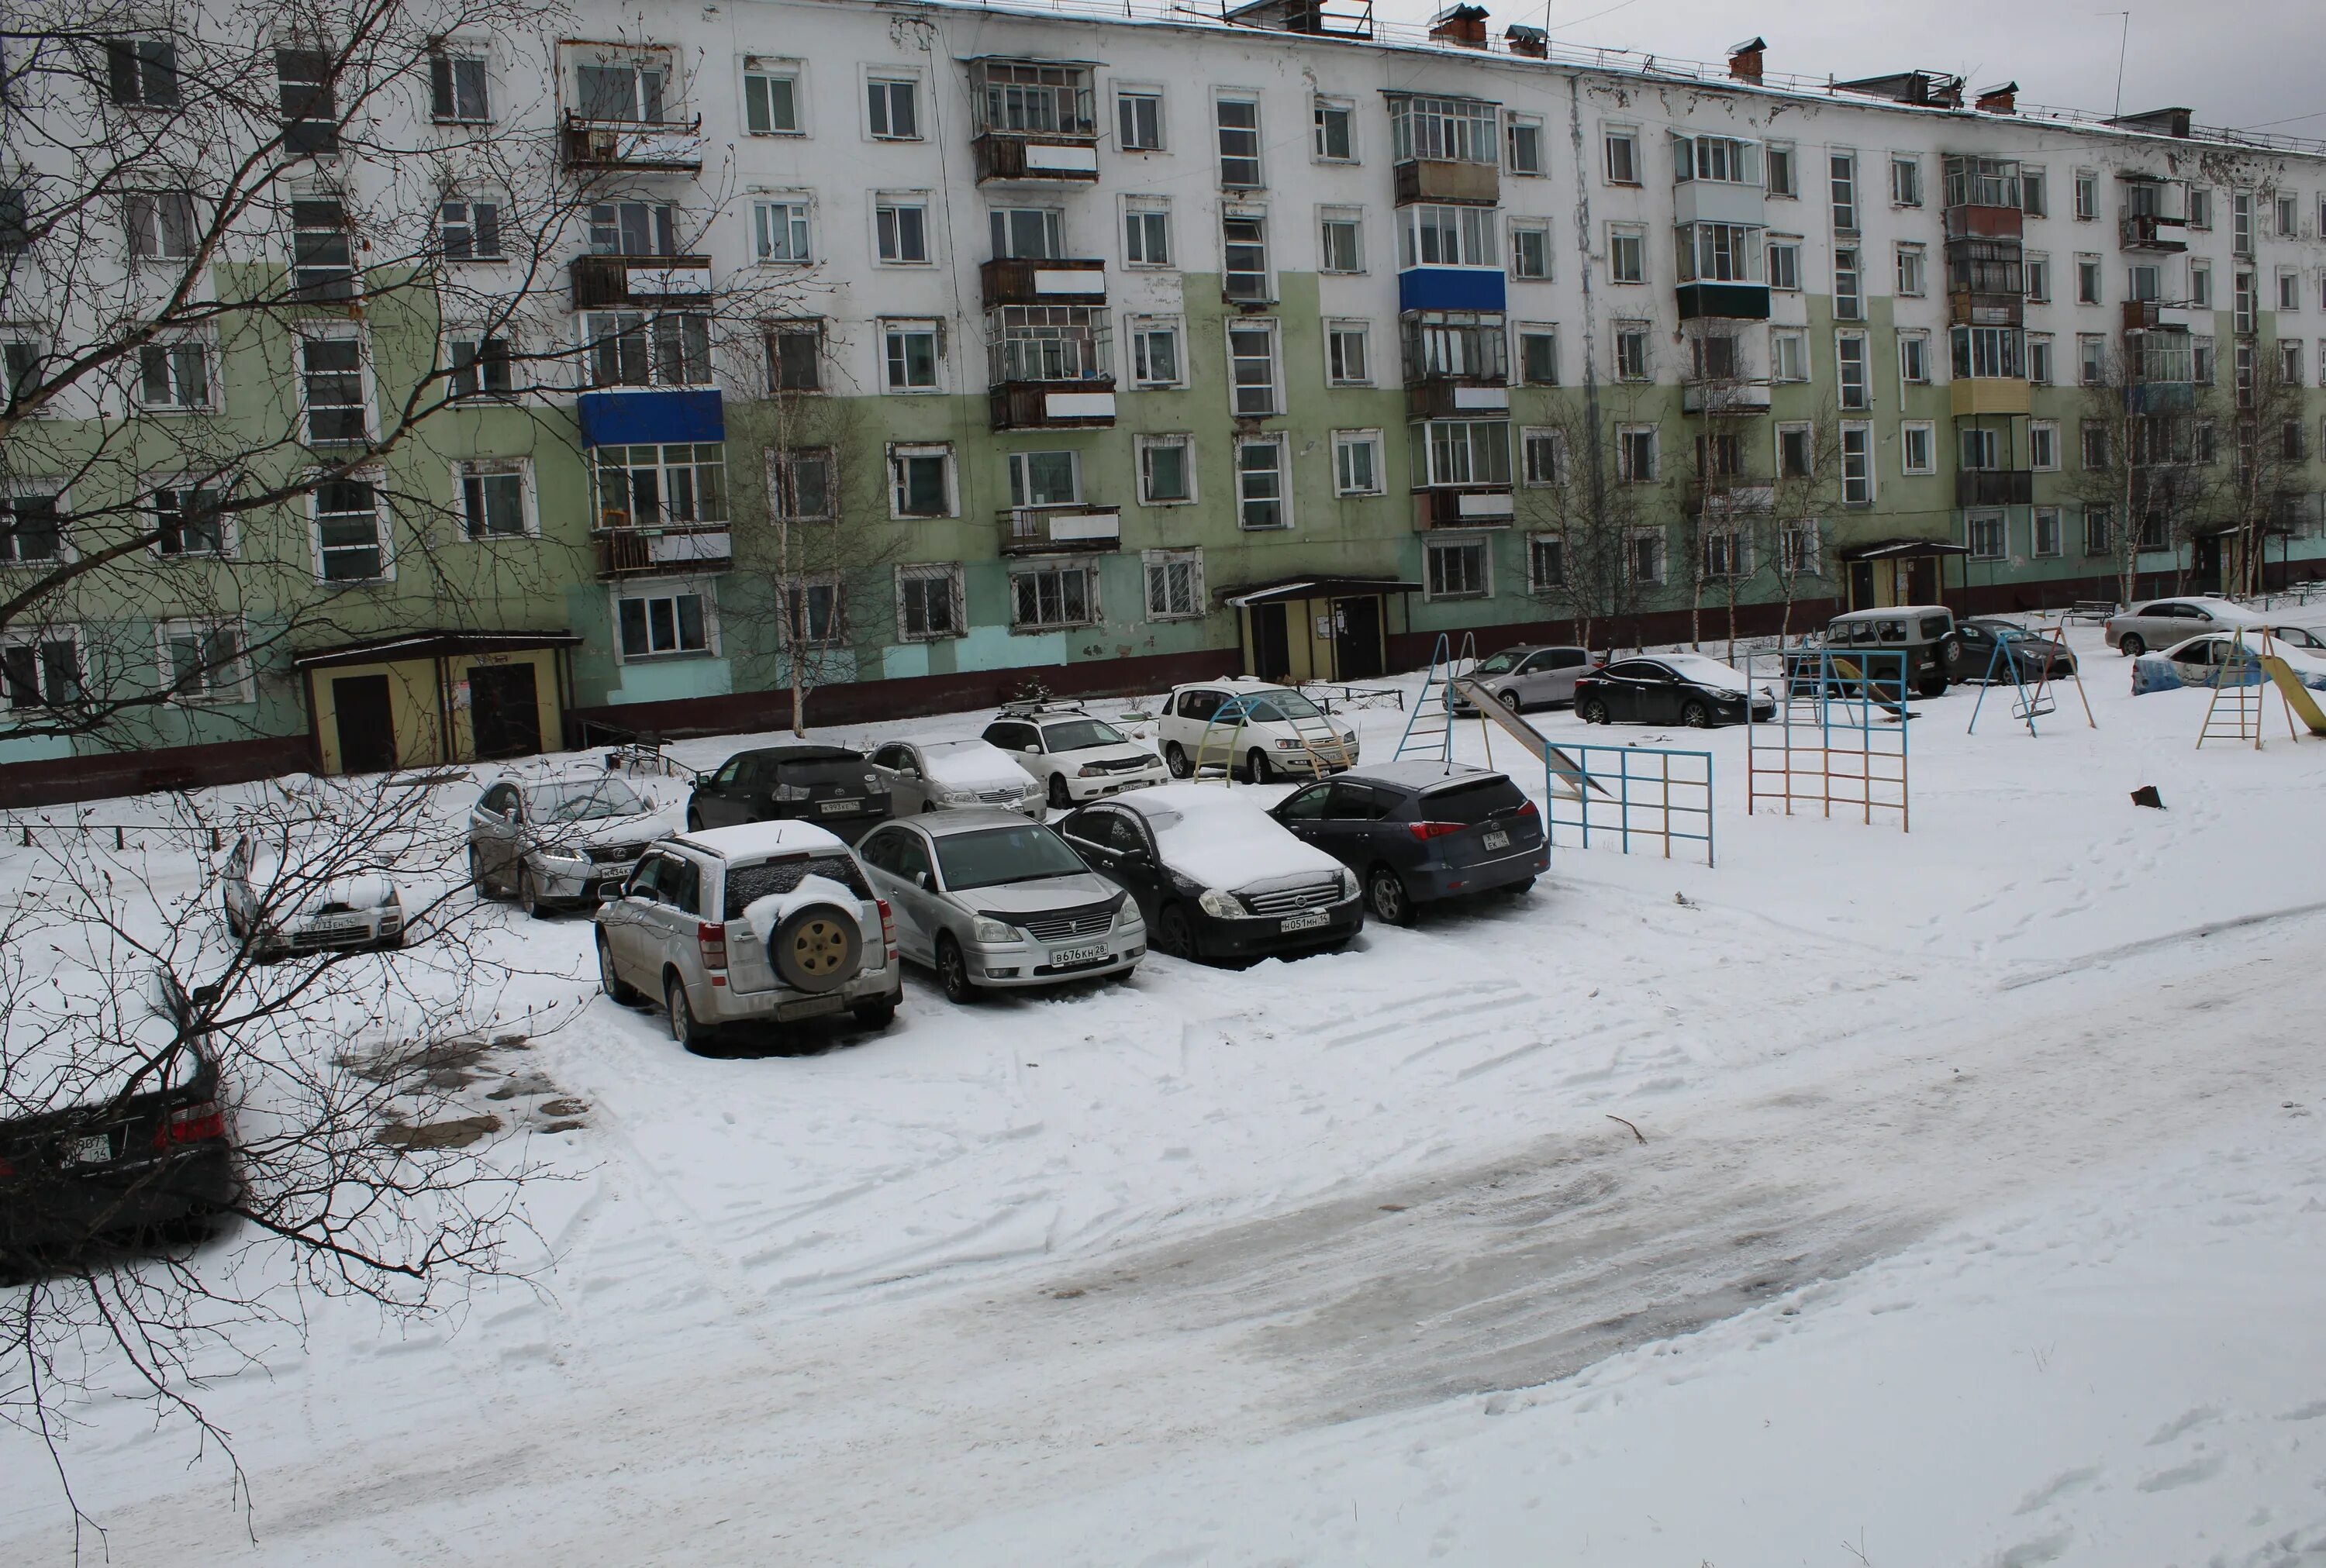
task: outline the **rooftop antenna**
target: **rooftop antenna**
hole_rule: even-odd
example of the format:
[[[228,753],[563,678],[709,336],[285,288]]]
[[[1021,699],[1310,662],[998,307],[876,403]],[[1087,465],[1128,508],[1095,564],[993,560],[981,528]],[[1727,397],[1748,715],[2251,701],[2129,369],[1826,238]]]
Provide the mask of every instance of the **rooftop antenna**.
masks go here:
[[[2122,19],[2122,27],[2120,32],[2119,65],[2117,81],[2115,107],[2112,116],[2120,118],[2122,114],[2122,92],[2126,49],[2128,45],[2129,10],[2119,13]]]

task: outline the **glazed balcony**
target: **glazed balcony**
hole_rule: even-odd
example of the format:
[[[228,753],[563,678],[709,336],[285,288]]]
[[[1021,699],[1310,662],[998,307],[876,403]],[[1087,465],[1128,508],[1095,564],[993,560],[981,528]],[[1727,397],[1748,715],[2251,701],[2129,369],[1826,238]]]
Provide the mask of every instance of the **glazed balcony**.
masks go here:
[[[733,564],[730,529],[726,523],[634,526],[616,525],[592,531],[600,580],[728,571]]]
[[[1717,475],[1709,478],[1695,477],[1689,479],[1684,498],[1685,512],[1691,516],[1731,517],[1768,513],[1774,505],[1774,481],[1767,478],[1744,475]]]
[[[2031,469],[1957,469],[1954,503],[1959,507],[1989,507],[2030,505],[2033,499],[2033,476]]]
[[[968,62],[969,88],[975,118],[972,149],[977,182],[1092,183],[1098,180],[1094,74],[1088,63],[1034,59],[982,58]]]
[[[976,182],[1091,184],[1099,180],[1095,138],[990,131],[974,137],[972,146]]]
[[[1966,202],[1944,209],[1944,236],[1949,241],[1973,239],[2022,241],[2024,232],[2024,214],[2019,207]]]
[[[1470,417],[1484,414],[1506,414],[1510,406],[1510,393],[1504,378],[1426,376],[1408,382],[1405,390],[1408,419],[1415,421]]]
[[[1677,289],[1678,314],[1681,320],[1714,319],[1759,320],[1771,318],[1771,291],[1764,283],[1696,282],[1680,283]]]
[[[700,116],[688,122],[650,122],[592,119],[568,110],[561,130],[561,151],[565,167],[577,170],[699,173],[704,162]]]
[[[1106,302],[1105,263],[1099,259],[1048,259],[992,258],[981,264],[980,276],[982,302],[988,310],[1004,306],[1047,305],[1101,306]]]
[[[2120,245],[2122,249],[2163,254],[2176,254],[2188,250],[2184,218],[2126,210],[2119,215]]]
[[[1086,552],[1118,550],[1121,544],[1121,518],[1119,506],[1075,506],[1010,509],[1000,513],[1000,552],[1006,555]]]
[[[1772,391],[1769,382],[1755,378],[1707,378],[1684,379],[1682,386],[1682,407],[1685,413],[1713,416],[1756,416],[1771,412]]]
[[[705,304],[712,294],[711,260],[707,255],[590,255],[575,257],[572,264],[572,304],[575,310]]]

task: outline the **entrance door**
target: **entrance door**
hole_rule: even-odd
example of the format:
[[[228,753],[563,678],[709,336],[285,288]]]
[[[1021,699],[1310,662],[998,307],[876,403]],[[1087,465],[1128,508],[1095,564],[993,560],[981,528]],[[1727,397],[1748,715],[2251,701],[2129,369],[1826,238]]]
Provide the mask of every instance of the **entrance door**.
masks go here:
[[[399,763],[394,729],[388,677],[385,673],[333,679],[331,686],[341,771],[353,774],[392,771]]]
[[[499,666],[474,665],[466,672],[470,695],[471,730],[477,760],[488,760],[535,755],[542,750],[535,665],[527,663]]]
[[[1250,610],[1252,643],[1251,656],[1253,674],[1265,681],[1281,682],[1289,675],[1289,645],[1286,607],[1279,602],[1253,606]]]
[[[1875,578],[1874,562],[1861,561],[1849,563],[1849,608],[1853,610],[1875,608]]]
[[[2191,575],[2195,588],[2199,592],[2222,591],[2222,539],[2220,535],[2200,536],[2191,542]]]
[[[1940,603],[1938,558],[1926,556],[1910,559],[1905,564],[1907,579],[1907,602],[1918,605],[1934,605]]]
[[[1334,600],[1333,608],[1337,678],[1344,682],[1377,679],[1384,674],[1383,643],[1382,632],[1382,600],[1376,596]]]

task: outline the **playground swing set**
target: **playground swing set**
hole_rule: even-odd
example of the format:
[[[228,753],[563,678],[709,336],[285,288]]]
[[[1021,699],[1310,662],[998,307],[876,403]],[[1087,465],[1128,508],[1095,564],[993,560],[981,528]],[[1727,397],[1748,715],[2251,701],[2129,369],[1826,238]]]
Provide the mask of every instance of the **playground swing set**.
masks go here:
[[[2041,645],[2041,656],[2031,682],[2026,667],[2031,656],[2016,652],[2010,638],[1996,637],[1966,733],[1974,733],[1987,691],[2003,683],[2014,689],[2011,718],[2024,725],[2031,738],[2038,737],[2036,719],[2056,712],[2055,683],[2051,673],[2056,663],[2066,666],[2091,728],[2097,729],[2097,722],[2078,668],[2066,650],[2063,626],[2028,631],[2027,637]]]

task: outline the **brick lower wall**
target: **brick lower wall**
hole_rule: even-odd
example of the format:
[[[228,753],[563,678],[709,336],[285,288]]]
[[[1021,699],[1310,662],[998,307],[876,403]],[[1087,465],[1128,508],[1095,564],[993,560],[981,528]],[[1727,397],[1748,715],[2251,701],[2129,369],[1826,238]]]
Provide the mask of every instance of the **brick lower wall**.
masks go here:
[[[0,765],[0,808],[14,809],[65,803],[107,797],[215,786],[309,771],[314,765],[308,738],[302,735]]]

